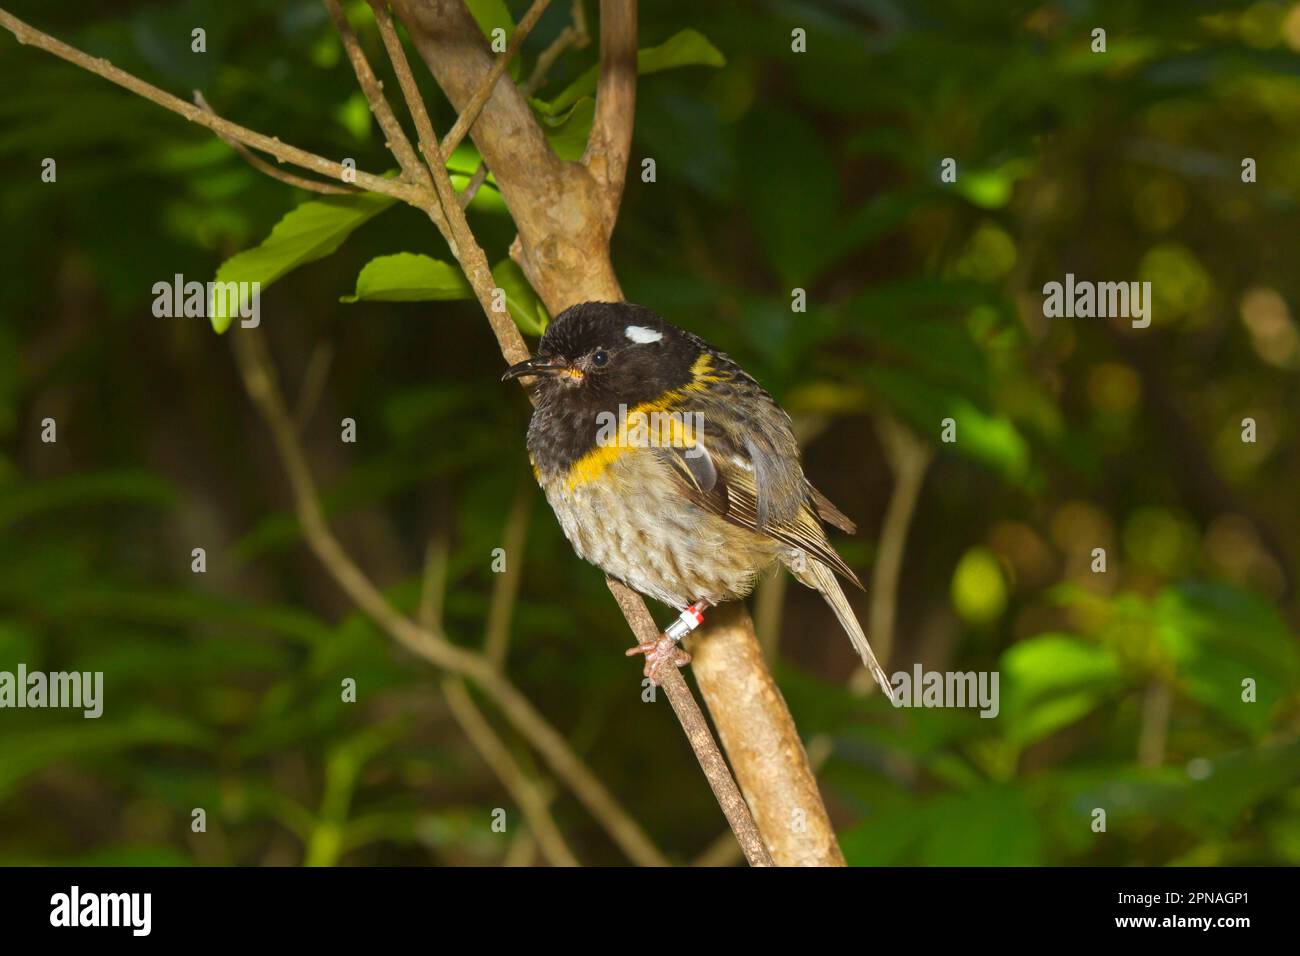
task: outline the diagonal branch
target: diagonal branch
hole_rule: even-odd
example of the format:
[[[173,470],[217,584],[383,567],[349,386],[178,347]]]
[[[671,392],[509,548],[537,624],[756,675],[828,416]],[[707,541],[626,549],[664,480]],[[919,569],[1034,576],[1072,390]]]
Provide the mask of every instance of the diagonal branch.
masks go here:
[[[530,76],[521,88],[525,97],[531,97],[543,84],[552,65],[570,47],[581,49],[590,42],[581,0],[573,0],[572,21],[539,55]],[[488,171],[486,163],[481,160],[472,178],[462,194],[460,202],[462,208],[467,207],[486,178]],[[380,0],[371,0],[372,4]]]
[[[882,412],[877,418],[877,430],[894,478],[894,487],[890,496],[880,537],[880,544],[873,570],[869,616],[869,631],[876,646],[878,658],[884,666],[890,660],[894,640],[897,603],[902,562],[912,520],[927,470],[933,457],[933,448],[893,416]],[[854,677],[852,687],[864,693],[876,683],[863,667]]]
[[[451,713],[469,740],[520,808],[545,858],[554,866],[579,866],[550,810],[548,795],[523,769],[472,698],[463,679],[447,675],[441,683]],[[447,549],[445,539],[431,541],[422,582],[418,621],[428,630],[442,630],[442,614],[447,578]],[[506,590],[499,581],[493,593]]]
[[[712,733],[682,674],[675,666],[666,666],[659,673],[659,681],[690,742],[703,771],[750,866],[770,866],[774,865],[748,807],[735,782],[713,738]],[[640,644],[655,643],[661,635],[642,598],[624,584],[608,577],[607,584]]]
[[[443,232],[487,317],[503,355],[510,364],[528,359],[530,353],[507,310],[496,308],[495,284],[486,255],[472,233],[464,212],[457,200],[437,138],[390,16],[376,7],[375,11],[382,36],[409,110],[416,125],[418,138],[441,206],[442,222],[434,221]]]
[[[0,8],[0,25],[14,34],[20,44],[29,44],[102,77],[215,133],[271,155],[281,162],[287,162],[340,181],[344,180],[345,169],[342,164],[281,142],[278,137],[270,137],[234,123],[181,99],[118,68],[105,59],[90,56],[32,27]],[[414,185],[355,170],[355,182],[369,191],[392,196],[418,207],[425,201],[425,193]]]
[[[395,608],[348,555],[325,521],[316,486],[259,330],[242,329],[230,338],[245,389],[269,428],[288,477],[296,511],[306,543],[351,601],[395,640],[412,653],[448,671],[474,681],[600,823],[629,858],[641,865],[666,865],[666,859],[599,780],[525,696],[484,656],[451,643],[444,634],[421,626]]]
[[[469,100],[461,109],[454,124],[440,144],[441,151],[444,156],[450,156],[454,151],[478,117],[484,105],[526,38],[549,5],[550,0],[535,0],[517,26],[505,51],[498,57]]]
[[[457,722],[520,808],[532,831],[543,854],[552,865],[572,867],[580,865],[556,824],[547,804],[547,798],[523,770],[472,699],[463,679],[448,676],[441,685],[449,707]]]
[[[383,94],[383,85],[371,68],[362,50],[358,39],[337,0],[324,0],[369,107],[386,138],[386,145],[408,178],[414,181],[428,183],[429,179],[406,134]]]
[[[505,359],[512,364],[530,356],[513,321],[493,308],[493,282],[483,249],[479,246],[457,201],[431,127],[420,138],[457,252],[457,257],[496,334]],[[726,816],[753,865],[770,865],[771,861],[746,806],[707,725],[684,680],[675,671],[664,681],[665,690]],[[406,59],[389,18],[381,15],[380,20],[398,77],[418,128],[430,127],[428,117],[413,81]],[[656,640],[658,632],[642,599],[619,583],[609,583],[630,626],[641,642]]]
[[[521,90],[514,83],[497,81],[486,87],[491,90],[469,132],[496,181],[520,235],[510,252],[553,315],[583,300],[617,301],[623,297],[609,259],[603,192],[587,167],[557,158]],[[453,106],[460,111],[470,106],[498,63],[462,0],[391,0],[391,4],[424,62]]]
[[[249,165],[268,176],[295,187],[322,194],[339,195],[355,194],[358,190],[349,185],[336,185],[306,178],[277,168],[259,157],[237,140],[218,132],[216,135],[239,154]],[[207,102],[200,91],[195,90],[193,96],[195,104],[214,116],[215,112]]]

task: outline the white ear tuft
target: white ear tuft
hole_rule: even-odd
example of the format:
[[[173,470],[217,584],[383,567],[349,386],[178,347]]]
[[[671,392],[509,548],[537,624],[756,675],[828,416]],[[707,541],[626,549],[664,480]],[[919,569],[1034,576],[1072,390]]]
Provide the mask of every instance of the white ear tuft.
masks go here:
[[[647,344],[659,341],[664,337],[662,332],[650,328],[634,325],[629,325],[625,330],[625,334],[630,341],[639,344]]]

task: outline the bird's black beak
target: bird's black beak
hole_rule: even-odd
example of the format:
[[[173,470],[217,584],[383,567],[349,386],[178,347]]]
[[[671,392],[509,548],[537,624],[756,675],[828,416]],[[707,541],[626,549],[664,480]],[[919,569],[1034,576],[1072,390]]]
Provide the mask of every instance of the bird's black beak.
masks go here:
[[[561,360],[538,356],[511,366],[502,376],[502,382],[525,376],[559,375],[569,371],[569,366]]]

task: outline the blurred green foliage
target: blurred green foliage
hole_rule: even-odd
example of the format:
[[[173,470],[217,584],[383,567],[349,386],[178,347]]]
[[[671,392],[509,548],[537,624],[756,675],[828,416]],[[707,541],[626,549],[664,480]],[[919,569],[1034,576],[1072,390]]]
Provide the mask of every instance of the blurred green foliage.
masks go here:
[[[869,573],[894,479],[871,422],[887,413],[937,447],[907,540],[890,668],[999,672],[1000,711],[892,708],[849,691],[856,658],[816,596],[791,588],[780,603],[777,676],[803,734],[823,745],[822,784],[850,861],[857,864],[1300,863],[1300,673],[1294,576],[1300,539],[1295,241],[1300,175],[1300,4],[1273,2],[776,0],[743,4],[643,3],[636,139],[614,257],[626,293],[731,352],[796,415],[809,475],[865,530],[840,544],[851,564]],[[105,714],[0,710],[0,863],[467,863],[522,859],[517,810],[451,719],[434,675],[349,607],[302,545],[279,464],[235,377],[226,342],[201,321],[151,314],[155,281],[261,278],[263,320],[290,392],[302,389],[306,440],[338,533],[399,606],[415,608],[429,538],[450,543],[446,627],[467,647],[482,640],[509,503],[522,494],[531,512],[507,669],[672,857],[689,861],[724,824],[665,705],[643,705],[623,626],[597,572],[575,560],[526,475],[523,399],[497,382],[501,357],[445,246],[421,214],[386,200],[311,197],[264,177],[204,130],[4,36],[0,262],[0,668],[104,670]],[[9,4],[15,14],[180,96],[197,87],[223,116],[375,173],[392,168],[319,2],[185,0],[179,3]],[[1153,282],[1153,324],[1042,318],[1041,286],[1064,277]],[[533,103],[561,155],[579,155],[591,118],[595,43],[558,61]],[[470,213],[521,329],[538,335],[549,318],[506,255],[514,231],[490,175]],[[572,796],[554,785],[555,816],[584,863],[622,859]],[[554,4],[525,45],[518,81],[569,20],[567,5]],[[509,25],[525,4],[474,3],[481,26]],[[348,6],[374,63],[383,57],[363,3]],[[449,164],[462,190],[479,163],[468,142]],[[434,124],[444,132],[455,117],[423,74]],[[519,739],[494,717],[520,762],[546,777]],[[357,420],[357,444],[338,442],[340,418]],[[509,834],[490,831],[492,808],[508,808]],[[190,573],[191,548],[206,548],[208,572]],[[190,832],[192,808],[207,809],[208,833]],[[207,54],[189,51],[194,26],[207,29]],[[939,442],[941,420],[959,422],[956,444]],[[342,679],[357,680],[358,703],[340,703]],[[40,441],[44,418],[57,420],[58,443]],[[57,183],[40,181],[44,158],[57,159]],[[1242,183],[1243,158],[1257,161],[1258,183]],[[656,159],[654,183],[638,176],[640,158]],[[1107,53],[1090,50],[1097,26],[1107,29]],[[807,53],[791,52],[793,29],[806,30]],[[791,311],[793,288],[807,291],[807,312]],[[1257,422],[1257,441],[1241,441],[1243,417]]]

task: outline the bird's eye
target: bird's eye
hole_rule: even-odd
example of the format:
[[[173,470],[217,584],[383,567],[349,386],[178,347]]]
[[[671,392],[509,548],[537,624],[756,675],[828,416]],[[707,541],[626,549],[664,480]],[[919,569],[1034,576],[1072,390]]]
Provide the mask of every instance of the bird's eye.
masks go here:
[[[607,364],[609,357],[607,352],[603,350],[598,350],[592,354],[592,363],[596,366],[603,366]]]

